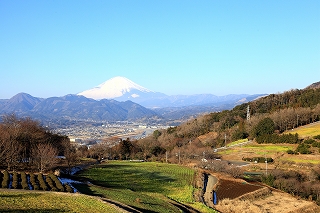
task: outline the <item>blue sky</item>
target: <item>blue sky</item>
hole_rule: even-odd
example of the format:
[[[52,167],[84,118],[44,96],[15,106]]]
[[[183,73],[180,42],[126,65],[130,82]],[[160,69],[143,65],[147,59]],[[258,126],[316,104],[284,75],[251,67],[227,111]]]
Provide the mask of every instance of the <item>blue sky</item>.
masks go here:
[[[10,98],[20,92],[25,92],[37,97],[63,96],[67,94],[75,94],[94,87],[115,76],[123,76],[146,88],[169,95],[210,93],[215,95],[238,94],[277,93],[296,88],[300,89],[320,80],[320,1],[268,0],[238,1],[219,0],[201,1],[175,0],[134,0],[104,0],[82,1],[60,0],[32,1],[0,0],[0,99]]]

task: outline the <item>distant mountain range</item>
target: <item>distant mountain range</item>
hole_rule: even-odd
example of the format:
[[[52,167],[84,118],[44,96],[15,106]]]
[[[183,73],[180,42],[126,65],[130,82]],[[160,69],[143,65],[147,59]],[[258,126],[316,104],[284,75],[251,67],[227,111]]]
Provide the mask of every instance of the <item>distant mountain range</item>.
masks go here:
[[[80,95],[97,100],[104,99],[113,99],[119,101],[125,101],[129,100],[139,104],[145,107],[154,109],[155,108],[175,107],[198,106],[207,105],[216,107],[217,105],[222,106],[220,105],[230,104],[234,106],[234,104],[238,104],[250,101],[264,95],[258,94],[259,95],[238,94],[234,94],[223,96],[218,96],[211,94],[185,95],[175,95],[169,96],[163,93],[158,92],[154,92],[137,84],[126,78],[118,76],[110,79],[103,83],[98,86],[88,90],[78,93]]]
[[[98,86],[75,95],[68,95],[61,97],[37,98],[25,93],[20,93],[9,99],[0,99],[0,114],[5,114],[14,113],[19,116],[28,116],[42,120],[59,120],[63,119],[74,120],[117,121],[153,121],[184,120],[200,114],[223,110],[227,109],[231,109],[235,106],[255,99],[264,95],[259,94],[255,95],[248,95],[244,94],[236,95],[217,96],[210,94],[188,95],[181,95],[169,96],[159,92],[154,92],[143,87],[123,77],[115,77],[103,83]]]
[[[19,116],[28,116],[42,120],[63,119],[69,119],[94,120],[99,121],[103,120],[112,121],[123,121],[128,120],[128,121],[148,119],[152,118],[157,119],[158,117],[157,113],[138,104],[131,101],[120,102],[113,100],[103,99],[99,101],[82,96],[76,95],[68,95],[61,97],[52,97],[45,99],[37,98],[25,93],[19,93],[10,99],[0,101],[0,114],[8,114],[13,113]]]

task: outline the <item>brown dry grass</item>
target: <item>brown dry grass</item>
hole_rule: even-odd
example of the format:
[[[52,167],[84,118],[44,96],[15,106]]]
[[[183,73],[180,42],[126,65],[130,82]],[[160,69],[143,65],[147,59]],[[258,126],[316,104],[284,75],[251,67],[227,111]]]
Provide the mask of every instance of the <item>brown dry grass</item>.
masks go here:
[[[320,212],[320,207],[313,202],[300,199],[283,192],[268,188],[269,187],[262,187],[264,188],[243,195],[235,199],[226,199],[219,201],[217,205],[213,206],[219,211],[225,213],[311,213]],[[212,188],[216,189],[219,184],[221,179],[230,180],[238,182],[243,182],[243,179],[235,179],[227,175],[220,173],[210,172],[210,174],[218,178],[218,183]]]
[[[315,203],[308,201],[298,199],[290,195],[285,193],[272,191],[273,192],[268,195],[263,194],[261,197],[253,199],[245,200],[236,199],[232,200],[228,199],[225,199],[219,202],[215,207],[220,211],[226,213],[236,213],[240,212],[249,213],[303,213],[309,213],[320,212],[320,207],[315,204]]]

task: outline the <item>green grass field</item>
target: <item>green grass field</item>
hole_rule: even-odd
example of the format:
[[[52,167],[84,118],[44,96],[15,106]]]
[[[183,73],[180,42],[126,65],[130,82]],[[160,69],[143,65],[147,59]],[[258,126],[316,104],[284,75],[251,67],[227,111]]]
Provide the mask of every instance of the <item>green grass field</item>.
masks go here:
[[[107,212],[114,213],[121,212],[120,210],[97,199],[86,195],[65,193],[45,192],[38,191],[8,190],[0,190],[0,212],[71,212],[75,213],[94,212]]]
[[[299,137],[303,138],[308,137],[312,137],[318,135],[320,135],[320,122],[316,122],[318,123],[314,123],[300,127],[296,128],[292,130],[286,131],[285,134],[291,133],[292,134],[298,133]]]
[[[248,141],[247,137],[246,139],[241,139],[236,141],[230,142],[232,143],[227,144],[227,148],[228,147],[239,144],[243,143]]]
[[[262,155],[260,154],[271,153],[285,152],[290,149],[294,149],[292,148],[296,146],[297,145],[290,145],[284,144],[286,145],[280,144],[249,144],[244,147],[245,149],[250,150],[257,154]]]
[[[135,162],[113,161],[93,167],[78,174],[78,176],[89,180],[94,185],[77,185],[77,189],[81,192],[92,195],[97,195],[120,202],[141,210],[144,212],[180,212],[180,209],[172,203],[172,200],[191,206],[198,209],[202,212],[216,212],[195,201],[193,197],[193,193],[194,189],[193,184],[195,172],[193,169],[177,165],[151,162]]]

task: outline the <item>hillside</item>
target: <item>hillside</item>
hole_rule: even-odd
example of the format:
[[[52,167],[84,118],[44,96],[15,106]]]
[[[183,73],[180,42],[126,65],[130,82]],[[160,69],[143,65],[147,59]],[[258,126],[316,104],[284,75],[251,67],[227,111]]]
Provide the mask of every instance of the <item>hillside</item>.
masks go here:
[[[119,102],[119,101],[104,99],[99,101],[82,96],[74,95],[68,95],[61,97],[52,97],[44,99],[40,98],[37,98],[25,93],[20,93],[7,100],[2,100],[0,103],[0,114],[9,114],[14,113],[18,116],[27,116],[35,118],[42,121],[55,120],[75,120],[79,119],[86,120],[94,120],[99,121],[103,120],[114,121],[127,121],[149,119],[156,119],[162,117],[153,111],[131,101]]]
[[[6,189],[0,189],[0,212],[72,212],[76,213],[91,212],[103,213],[104,212],[117,213],[124,212],[124,210],[119,208],[114,205],[106,203],[99,199],[94,197],[81,194],[72,194],[57,192],[48,192],[34,191]]]
[[[316,89],[320,88],[320,81],[315,83],[314,83],[305,88],[306,89]]]

